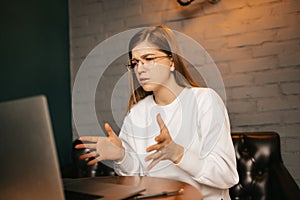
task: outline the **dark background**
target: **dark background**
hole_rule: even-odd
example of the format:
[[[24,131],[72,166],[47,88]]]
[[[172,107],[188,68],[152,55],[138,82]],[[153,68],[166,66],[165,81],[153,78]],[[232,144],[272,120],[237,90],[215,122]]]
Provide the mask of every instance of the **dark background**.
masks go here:
[[[68,0],[36,0],[30,1],[14,0],[12,1],[2,1],[0,16],[1,25],[0,42],[1,46],[0,55],[1,60],[0,69],[0,102],[4,101],[37,95],[42,94],[46,95],[49,106],[60,165],[61,167],[71,162],[71,144],[72,140],[71,119],[70,75],[69,58],[69,43]]]

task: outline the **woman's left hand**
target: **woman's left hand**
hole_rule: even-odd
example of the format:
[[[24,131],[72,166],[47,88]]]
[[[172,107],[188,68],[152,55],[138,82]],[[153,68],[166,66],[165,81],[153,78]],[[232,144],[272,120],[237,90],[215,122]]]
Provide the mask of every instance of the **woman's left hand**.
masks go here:
[[[158,143],[147,148],[146,151],[149,152],[155,151],[155,152],[146,157],[145,160],[146,161],[152,160],[152,162],[148,165],[146,170],[149,171],[158,163],[162,160],[170,160],[175,164],[179,163],[182,157],[184,152],[184,148],[173,141],[169,133],[169,131],[161,117],[159,113],[157,116],[157,121],[159,125],[160,129],[160,133],[157,137],[156,135],[155,141]]]

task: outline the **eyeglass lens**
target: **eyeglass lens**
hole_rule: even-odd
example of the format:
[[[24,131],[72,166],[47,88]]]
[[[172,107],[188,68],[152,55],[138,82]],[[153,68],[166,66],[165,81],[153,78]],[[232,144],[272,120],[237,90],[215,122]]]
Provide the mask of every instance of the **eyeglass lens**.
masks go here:
[[[151,65],[158,59],[162,58],[171,57],[168,55],[165,55],[161,56],[149,56],[141,57],[141,59],[132,59],[128,62],[130,62],[128,66],[127,64],[127,68],[130,70],[134,69],[139,66],[140,62],[142,64],[140,65],[151,64]]]

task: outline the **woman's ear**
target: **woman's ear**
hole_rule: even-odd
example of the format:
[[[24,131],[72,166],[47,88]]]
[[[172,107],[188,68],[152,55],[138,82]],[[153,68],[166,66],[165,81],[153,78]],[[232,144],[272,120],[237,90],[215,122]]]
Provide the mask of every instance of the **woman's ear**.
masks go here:
[[[170,66],[170,70],[172,73],[175,69],[174,62],[172,62],[172,65]]]

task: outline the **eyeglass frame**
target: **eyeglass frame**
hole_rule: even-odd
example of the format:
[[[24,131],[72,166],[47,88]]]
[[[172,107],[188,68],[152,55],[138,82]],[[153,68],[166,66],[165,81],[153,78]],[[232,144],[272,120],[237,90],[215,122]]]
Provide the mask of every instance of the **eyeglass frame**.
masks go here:
[[[163,58],[167,58],[167,57],[171,58],[173,56],[171,55],[163,55],[161,56],[157,56],[148,58],[148,59],[152,59],[147,61],[147,58],[137,59],[129,59],[129,64],[126,65],[126,67],[128,71],[132,71],[136,69],[137,66],[138,68],[140,61],[143,66],[145,63],[150,64],[155,64],[155,61],[158,59]],[[138,63],[133,64],[132,65],[133,61],[134,60],[138,61],[136,62]],[[142,61],[143,60],[145,61]]]

